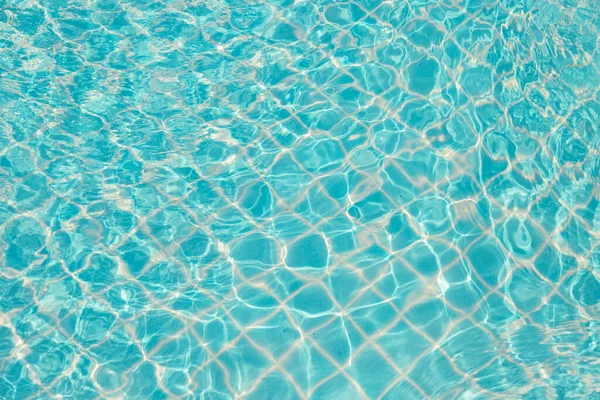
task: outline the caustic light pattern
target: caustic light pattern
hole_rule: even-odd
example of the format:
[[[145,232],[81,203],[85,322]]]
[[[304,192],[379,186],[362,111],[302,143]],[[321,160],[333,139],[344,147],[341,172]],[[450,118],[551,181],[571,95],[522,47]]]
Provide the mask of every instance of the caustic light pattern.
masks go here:
[[[600,43],[599,3],[591,0],[205,0],[0,0],[0,399],[507,399],[600,398]]]

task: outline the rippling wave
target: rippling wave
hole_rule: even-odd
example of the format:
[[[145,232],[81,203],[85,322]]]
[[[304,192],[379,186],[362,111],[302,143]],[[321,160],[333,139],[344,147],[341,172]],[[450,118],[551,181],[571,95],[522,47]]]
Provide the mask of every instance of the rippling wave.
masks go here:
[[[532,399],[600,398],[600,93],[599,12],[592,0],[247,0],[0,0],[0,399],[305,399]]]

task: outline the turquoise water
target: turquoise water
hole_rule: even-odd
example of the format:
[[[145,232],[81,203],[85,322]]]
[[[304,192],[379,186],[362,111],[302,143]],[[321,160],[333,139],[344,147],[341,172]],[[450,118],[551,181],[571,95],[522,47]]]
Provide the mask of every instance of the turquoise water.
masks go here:
[[[600,399],[600,68],[598,5],[593,0],[311,0],[229,1],[159,0],[0,0],[0,399],[556,399]]]

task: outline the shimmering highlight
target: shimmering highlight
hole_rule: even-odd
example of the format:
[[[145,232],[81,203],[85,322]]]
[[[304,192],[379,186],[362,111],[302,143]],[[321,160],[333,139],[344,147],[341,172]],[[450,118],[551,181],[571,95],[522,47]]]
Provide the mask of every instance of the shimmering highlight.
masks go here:
[[[600,268],[600,96],[599,13],[592,1],[550,0],[274,0],[266,1],[210,0],[0,0],[0,398],[137,399],[418,399],[595,398],[600,396],[599,338]]]

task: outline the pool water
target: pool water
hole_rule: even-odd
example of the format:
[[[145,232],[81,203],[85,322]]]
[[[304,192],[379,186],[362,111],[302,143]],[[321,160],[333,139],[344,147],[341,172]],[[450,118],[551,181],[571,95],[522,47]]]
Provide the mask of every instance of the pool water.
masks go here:
[[[600,17],[596,1],[588,0],[243,0],[0,0],[0,399],[10,399],[600,399]]]

